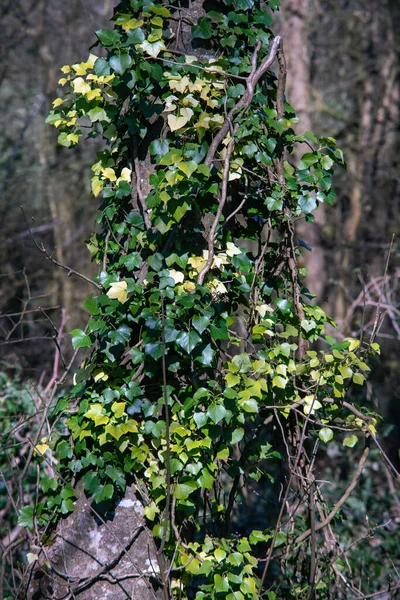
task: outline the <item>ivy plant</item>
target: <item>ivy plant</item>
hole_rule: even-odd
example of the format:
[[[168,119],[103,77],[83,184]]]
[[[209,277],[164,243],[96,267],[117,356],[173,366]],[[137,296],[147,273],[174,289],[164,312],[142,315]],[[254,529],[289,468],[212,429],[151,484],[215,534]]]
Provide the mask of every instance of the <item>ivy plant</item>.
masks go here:
[[[376,416],[346,399],[350,390],[362,386],[369,370],[367,356],[380,351],[376,343],[348,338],[338,342],[324,330],[335,326],[304,284],[305,269],[299,266],[301,247],[295,233],[298,220],[312,221],[320,203],[333,204],[333,165],[346,166],[334,138],[295,134],[293,127],[299,120],[285,96],[286,69],[282,39],[271,32],[272,12],[278,9],[279,0],[224,0],[214,9],[193,1],[185,10],[177,1],[124,0],[115,8],[111,28],[96,31],[97,41],[86,61],[62,67],[60,92],[46,121],[59,130],[58,143],[70,149],[88,137],[104,140],[93,166],[92,192],[101,201],[97,221],[102,231],[92,234],[87,244],[92,258],[99,266],[96,292],[83,305],[91,316],[85,330],[72,330],[72,346],[85,352],[70,396],[57,404],[57,418],[67,415],[66,426],[41,449],[54,454],[58,465],[55,479],[43,479],[45,499],[39,511],[56,520],[74,509],[74,480],[83,479],[85,491],[99,510],[108,511],[134,481],[162,559],[159,576],[166,598],[246,600],[258,598],[307,598],[317,584],[320,598],[327,597],[326,582],[336,575],[331,566],[315,565],[315,539],[324,519],[334,520],[314,479],[315,452],[335,437],[348,446],[375,435]],[[262,529],[236,533],[244,499],[252,485],[273,489],[277,476],[286,491],[276,498],[280,513]],[[295,480],[304,507],[288,517],[285,512]],[[282,577],[268,578],[272,558],[285,565]],[[295,572],[298,559],[304,564],[287,586],[284,573]],[[308,148],[299,162],[294,159],[294,147]]]

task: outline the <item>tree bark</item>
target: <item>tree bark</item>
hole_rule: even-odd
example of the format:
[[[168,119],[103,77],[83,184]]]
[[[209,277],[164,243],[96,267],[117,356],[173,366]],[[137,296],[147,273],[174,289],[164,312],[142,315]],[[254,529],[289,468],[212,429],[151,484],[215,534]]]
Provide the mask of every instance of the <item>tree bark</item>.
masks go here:
[[[307,23],[309,4],[308,0],[286,0],[283,4],[283,15],[282,32],[286,58],[288,66],[287,91],[289,101],[295,108],[301,122],[296,126],[296,132],[300,134],[312,130],[310,80],[310,56]],[[308,246],[312,247],[312,252],[305,252],[304,261],[308,271],[308,275],[306,279],[308,288],[316,295],[316,302],[320,303],[323,297],[326,280],[325,254],[322,242],[323,236],[323,229],[325,222],[325,212],[323,204],[316,212],[315,219],[312,224],[302,223],[297,227],[297,232],[300,238],[305,240]],[[302,153],[309,151],[307,147],[298,146],[295,155],[296,163],[300,160]]]
[[[77,488],[79,496],[73,513],[60,522],[49,546],[45,546],[38,562],[34,562],[20,600],[65,600],[69,598],[78,598],[82,600],[127,600],[125,599],[155,600],[163,598],[162,590],[158,578],[159,570],[156,549],[152,535],[145,525],[142,502],[138,500],[133,486],[128,488],[125,496],[115,508],[114,517],[102,521],[92,509],[90,501],[86,497],[80,484]]]

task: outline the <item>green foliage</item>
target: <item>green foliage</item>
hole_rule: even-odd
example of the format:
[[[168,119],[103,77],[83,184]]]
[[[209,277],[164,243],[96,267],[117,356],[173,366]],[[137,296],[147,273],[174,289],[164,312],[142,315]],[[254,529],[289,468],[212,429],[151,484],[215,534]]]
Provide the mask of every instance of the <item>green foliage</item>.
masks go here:
[[[365,360],[379,348],[349,338],[338,344],[324,332],[326,324],[335,325],[322,309],[308,302],[310,295],[302,283],[297,263],[300,252],[293,232],[296,218],[311,220],[320,202],[333,203],[332,177],[334,164],[345,165],[335,139],[296,135],[292,127],[298,120],[293,108],[283,100],[283,63],[278,79],[267,69],[257,80],[253,62],[262,65],[270,51],[282,58],[279,42],[270,32],[271,17],[262,3],[251,0],[229,0],[226,13],[209,12],[192,27],[193,38],[213,41],[214,57],[178,55],[167,50],[175,36],[170,19],[174,7],[146,2],[121,3],[114,12],[114,29],[96,31],[104,57],[91,54],[86,62],[63,67],[65,94],[53,103],[54,109],[46,120],[60,130],[59,143],[68,147],[76,145],[89,125],[90,137],[102,136],[106,144],[93,166],[92,191],[102,197],[98,219],[104,231],[90,238],[90,254],[103,267],[97,278],[104,291],[84,304],[91,315],[86,331],[72,330],[72,346],[89,350],[76,376],[71,396],[79,408],[67,420],[68,429],[50,442],[59,462],[59,481],[43,480],[48,510],[61,515],[73,510],[74,489],[58,482],[71,481],[71,475],[83,476],[85,491],[105,512],[134,479],[139,483],[146,517],[167,558],[173,561],[171,587],[176,597],[187,598],[187,585],[194,586],[196,598],[257,599],[260,582],[258,564],[269,544],[289,544],[288,532],[253,531],[247,536],[233,537],[231,521],[238,507],[239,482],[272,480],[282,458],[280,445],[273,446],[269,423],[274,416],[296,449],[303,427],[310,439],[329,443],[338,420],[352,434],[343,444],[353,446],[358,434],[374,435],[374,417],[359,411],[357,416],[341,403],[352,383],[362,385],[369,368]],[[296,166],[291,152],[298,142],[311,146]],[[29,526],[29,507],[21,511],[20,522]],[[304,531],[307,525],[301,517],[295,526]],[[309,344],[319,341],[318,350],[308,350]],[[211,144],[224,132],[216,148]],[[264,597],[275,598],[272,590]]]

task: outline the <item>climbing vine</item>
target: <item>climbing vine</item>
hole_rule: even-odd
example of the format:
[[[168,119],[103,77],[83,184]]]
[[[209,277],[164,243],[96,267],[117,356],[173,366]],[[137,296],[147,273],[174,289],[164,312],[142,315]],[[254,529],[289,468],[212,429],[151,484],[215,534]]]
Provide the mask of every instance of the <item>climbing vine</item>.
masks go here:
[[[345,339],[339,343],[324,330],[335,326],[302,282],[307,270],[298,265],[302,249],[310,250],[296,238],[295,227],[300,218],[311,222],[319,203],[333,204],[332,176],[334,165],[346,166],[334,138],[296,135],[292,126],[299,121],[285,96],[286,69],[282,38],[271,33],[271,13],[278,8],[279,1],[226,0],[207,12],[198,1],[183,9],[179,2],[123,1],[115,8],[112,28],[96,31],[97,40],[87,61],[63,67],[59,95],[47,120],[59,131],[58,143],[71,149],[86,137],[105,140],[93,166],[92,191],[101,201],[97,221],[102,231],[92,234],[87,244],[93,260],[98,264],[97,291],[84,303],[91,316],[85,330],[72,330],[72,346],[86,352],[69,397],[58,402],[55,415],[69,426],[36,447],[39,454],[57,458],[57,476],[41,480],[46,499],[36,507],[36,519],[42,525],[74,510],[75,480],[83,478],[85,491],[105,514],[124,493],[127,485],[135,485],[158,547],[158,574],[166,598],[223,598],[235,600],[312,597],[316,586],[321,599],[327,597],[327,581],[335,576],[334,564],[317,564],[316,534],[333,520],[342,503],[328,509],[313,475],[318,444],[328,444],[335,435],[347,447],[375,436],[376,416],[346,400],[350,387],[363,385],[368,369],[367,358],[380,350],[373,340]],[[235,529],[248,483],[272,484],[277,477],[284,484],[275,525],[238,534]],[[285,515],[290,491],[295,484],[303,505]],[[270,560],[280,560],[286,575],[269,580]],[[306,150],[297,165],[293,158],[293,148],[300,143]],[[284,585],[291,572],[295,586]],[[304,565],[295,576],[297,560]],[[365,462],[368,446],[360,459]]]

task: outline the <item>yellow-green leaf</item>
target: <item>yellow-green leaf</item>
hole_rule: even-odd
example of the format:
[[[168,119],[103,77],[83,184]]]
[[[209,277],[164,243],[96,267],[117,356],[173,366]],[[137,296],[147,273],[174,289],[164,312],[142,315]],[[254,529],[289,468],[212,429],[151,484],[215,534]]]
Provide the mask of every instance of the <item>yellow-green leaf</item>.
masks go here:
[[[163,41],[164,40],[159,40],[154,43],[150,43],[149,41],[145,40],[141,43],[140,47],[148,54],[154,58],[156,58],[161,51],[166,49],[165,45]]]
[[[353,376],[353,381],[354,383],[359,385],[363,385],[365,381],[365,377],[363,374],[359,373],[355,373]]]
[[[351,378],[353,374],[353,372],[351,368],[345,365],[341,365],[339,368],[339,370],[343,378],[346,379]]]
[[[315,395],[308,395],[303,398],[304,408],[304,412],[306,415],[310,414],[314,414],[314,412],[322,407],[321,403],[316,399]]]
[[[108,180],[112,181],[116,181],[117,179],[117,177],[113,168],[107,167],[102,172],[103,177]]]
[[[198,166],[194,161],[190,161],[186,162],[180,162],[178,165],[178,169],[185,173],[189,178],[196,170],[197,170]]]
[[[360,346],[360,342],[358,339],[352,338],[348,337],[350,338],[345,338],[344,342],[345,341],[347,341],[349,342],[349,346],[348,350],[351,351],[353,351]]]
[[[272,383],[272,385],[275,387],[283,389],[285,389],[286,386],[288,382],[288,379],[278,375],[277,375],[273,378]]]
[[[114,402],[111,407],[111,409],[114,414],[116,418],[120,418],[124,413],[126,404],[126,402]]]
[[[168,124],[172,132],[180,129],[184,127],[190,120],[194,113],[192,109],[188,108],[182,108],[180,112],[180,116],[178,117],[172,114],[168,115]]]
[[[90,85],[86,83],[82,77],[77,77],[72,83],[74,90],[75,93],[87,94],[91,89]]]
[[[114,282],[111,286],[107,293],[107,296],[112,299],[117,299],[119,302],[124,303],[128,301],[127,286],[126,280],[119,282]]]
[[[86,417],[94,421],[96,426],[107,424],[109,420],[108,416],[103,414],[103,405],[99,403],[94,404],[90,405],[89,410],[83,415]]]
[[[239,384],[240,382],[240,376],[230,373],[228,373],[225,377],[227,384],[228,387],[233,387]]]
[[[106,381],[109,377],[102,369],[97,369],[93,374],[94,381],[96,382],[100,380]]]
[[[104,186],[104,182],[97,177],[93,177],[92,180],[91,186],[93,195],[96,197],[98,197]]]
[[[226,553],[223,549],[219,548],[217,548],[214,553],[214,556],[218,563],[219,562],[220,562],[226,558]]]
[[[353,435],[352,436],[346,437],[343,441],[343,445],[347,447],[353,447],[357,444],[358,440],[357,436]]]

